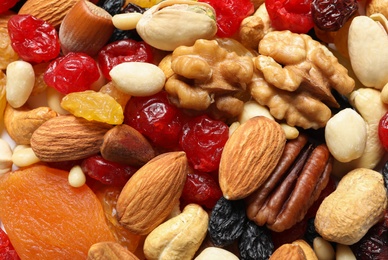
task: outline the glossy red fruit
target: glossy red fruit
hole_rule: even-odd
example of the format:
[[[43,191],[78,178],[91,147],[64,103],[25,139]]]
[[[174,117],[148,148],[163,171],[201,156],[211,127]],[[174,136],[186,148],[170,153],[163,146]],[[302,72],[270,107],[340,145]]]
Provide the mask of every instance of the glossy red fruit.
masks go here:
[[[18,1],[19,0],[4,0],[0,1],[0,14],[7,11],[13,7],[15,6]]]
[[[194,169],[204,172],[212,172],[218,170],[222,151],[229,136],[229,127],[224,122],[212,119],[206,115],[198,116],[188,121],[182,128],[182,135],[180,139],[180,145],[183,151],[185,151],[189,162],[190,162]]]
[[[265,5],[273,27],[277,30],[289,30],[295,33],[306,33],[315,26],[314,24],[311,12],[311,0],[266,0]]]
[[[139,42],[131,39],[127,39],[114,42],[107,45],[101,49],[98,55],[98,60],[100,68],[103,74],[107,79],[111,79],[109,73],[112,68],[117,65],[124,62],[146,62],[153,63],[153,54],[152,49],[149,45],[144,42]]]
[[[181,133],[183,122],[185,122],[186,118],[179,109],[170,103],[166,92],[162,91],[154,95],[147,97],[132,97],[127,103],[124,114],[124,122],[137,130],[150,140],[156,148],[173,149],[178,148],[179,137]]]
[[[222,37],[230,37],[234,35],[237,31],[241,23],[244,18],[254,13],[254,7],[253,3],[249,0],[225,0],[221,1],[217,0],[200,0],[200,2],[204,2],[209,4],[215,9],[216,15],[216,20],[218,29],[217,32],[217,36]]]
[[[218,184],[212,177],[212,176],[207,173],[200,172],[196,171],[192,171],[187,175],[186,182],[184,188],[182,192],[181,201],[181,206],[183,207],[188,204],[193,203],[198,204],[207,208],[208,209],[212,209],[216,203],[222,196],[222,192]]]
[[[36,63],[47,62],[57,57],[60,52],[60,46],[58,34],[54,27],[42,19],[36,18],[31,15],[23,14],[25,15],[15,15],[10,18],[8,22],[8,31],[11,41],[12,48],[15,50],[22,59],[28,62]]]
[[[85,91],[90,89],[92,84],[99,79],[100,75],[99,69],[97,64],[95,60],[89,56],[83,53],[77,53],[70,52],[66,56],[60,57],[56,59],[50,63],[47,70],[44,75],[44,80],[47,85],[54,88],[58,91],[64,94],[68,94],[68,93]]]
[[[378,127],[378,133],[379,139],[383,147],[388,151],[388,112],[380,119]]]
[[[292,227],[291,228],[281,232],[277,232],[271,231],[271,235],[274,245],[275,249],[286,243],[291,243],[295,241],[295,240],[302,239],[307,229],[307,223],[306,219],[303,219],[303,220],[297,223]]]
[[[5,260],[18,260],[20,259],[17,253],[11,243],[7,234],[1,229],[0,230],[0,259]]]
[[[96,155],[90,157],[83,160],[81,167],[84,173],[90,177],[102,183],[107,185],[120,186],[124,186],[125,184],[130,178],[137,170],[137,168],[127,165],[120,164],[115,162],[111,162],[104,159],[101,155]]]

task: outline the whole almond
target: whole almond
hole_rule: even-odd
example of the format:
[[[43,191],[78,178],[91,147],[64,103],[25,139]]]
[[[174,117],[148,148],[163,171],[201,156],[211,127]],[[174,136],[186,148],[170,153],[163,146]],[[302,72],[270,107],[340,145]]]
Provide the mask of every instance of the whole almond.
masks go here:
[[[236,129],[225,144],[221,159],[219,171],[219,182],[223,195],[226,199],[233,200],[243,199],[255,191],[269,176],[277,164],[281,156],[285,146],[286,140],[285,134],[280,125],[273,120],[263,116],[257,116],[250,119]]]
[[[27,0],[19,10],[19,14],[29,14],[33,16],[44,20],[49,23],[54,27],[58,28],[62,21],[65,16],[68,12],[79,0]]]
[[[48,162],[53,162],[74,160],[83,159],[91,155],[99,153],[103,140],[105,134],[112,126],[108,124],[93,121],[89,121],[85,119],[76,117],[72,115],[67,115],[65,116],[58,116],[48,120],[38,127],[31,136],[31,147],[36,155],[41,161]]]
[[[154,158],[142,167],[131,177],[122,190],[117,201],[117,214],[119,222],[130,231],[136,234],[145,235],[149,233],[167,218],[180,198],[186,179],[188,168],[188,163],[187,158],[184,152],[172,152],[161,154]]]

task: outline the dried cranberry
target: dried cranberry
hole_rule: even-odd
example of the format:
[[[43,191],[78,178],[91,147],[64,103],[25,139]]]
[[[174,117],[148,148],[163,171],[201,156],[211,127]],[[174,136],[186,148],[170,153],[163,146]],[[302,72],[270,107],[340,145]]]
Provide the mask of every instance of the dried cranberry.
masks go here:
[[[44,80],[48,86],[52,87],[64,94],[75,92],[79,92],[89,90],[92,84],[99,79],[100,75],[97,63],[94,59],[87,55],[82,53],[77,53],[70,52],[66,56],[57,58],[49,64],[48,68],[44,75]]]
[[[311,9],[312,17],[315,25],[320,29],[326,31],[336,31],[340,29],[358,9],[358,4],[357,0],[312,0]]]
[[[90,177],[97,180],[106,185],[123,186],[137,170],[137,168],[131,166],[109,161],[105,160],[101,155],[97,155],[86,158],[82,161],[81,167],[84,173]]]
[[[196,171],[191,171],[187,176],[185,186],[184,186],[181,198],[181,205],[183,206],[191,203],[195,203],[205,207],[209,209],[212,209],[216,203],[222,196],[222,192],[217,182],[207,173],[200,172]]]
[[[20,259],[16,251],[12,245],[7,234],[1,229],[0,230],[0,259],[7,260],[18,260]]]
[[[132,97],[127,103],[124,114],[124,122],[137,130],[152,142],[157,148],[174,149],[178,148],[179,137],[182,130],[182,127],[185,117],[179,109],[170,103],[166,92],[162,91],[154,95],[147,97]]]
[[[236,33],[241,23],[244,18],[250,15],[254,12],[254,7],[253,3],[249,0],[226,0],[222,1],[216,0],[200,0],[200,2],[204,2],[210,4],[214,8],[216,15],[216,20],[218,29],[217,32],[217,36],[222,37],[230,37]]]
[[[36,18],[30,15],[13,15],[8,22],[8,32],[11,40],[11,44],[13,48],[23,60],[36,63],[47,62],[57,57],[60,52],[60,45],[58,35],[54,27],[42,19]]]
[[[367,260],[374,259],[379,260],[388,259],[388,211],[386,211],[384,217],[383,221],[380,222],[373,226],[361,240],[354,244],[350,246],[357,259],[362,260]]]
[[[379,122],[378,129],[378,133],[379,139],[383,147],[388,151],[388,111],[387,113],[383,115]]]
[[[215,171],[218,169],[222,152],[225,144],[229,136],[229,128],[224,122],[212,119],[206,115],[198,116],[192,119],[185,124],[182,129],[182,135],[180,139],[180,145],[183,151],[185,151],[188,159],[194,169],[205,172],[210,172]]]
[[[127,40],[122,40],[111,43],[102,48],[98,54],[98,60],[101,70],[103,74],[107,79],[111,79],[109,73],[112,68],[117,65],[124,62],[147,62],[151,63],[153,60],[153,56],[152,49],[149,45],[144,42],[140,42],[130,39],[125,39]]]
[[[295,33],[306,33],[313,28],[314,24],[311,13],[311,0],[266,0],[265,5],[273,27],[277,30],[289,30]]]
[[[307,220],[305,219],[297,223],[289,229],[285,230],[281,232],[277,232],[271,231],[271,234],[272,240],[274,244],[275,249],[286,243],[291,243],[296,240],[303,238],[307,229]]]
[[[0,14],[7,11],[13,7],[15,6],[18,1],[19,0],[2,0],[0,3]]]

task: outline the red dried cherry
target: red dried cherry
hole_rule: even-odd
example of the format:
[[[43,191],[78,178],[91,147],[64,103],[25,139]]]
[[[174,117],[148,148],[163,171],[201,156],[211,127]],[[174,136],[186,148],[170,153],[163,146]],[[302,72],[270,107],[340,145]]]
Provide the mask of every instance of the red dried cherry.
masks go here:
[[[98,59],[99,65],[103,74],[107,79],[111,80],[109,73],[112,68],[117,65],[124,62],[147,62],[151,63],[153,60],[153,56],[152,49],[149,45],[144,42],[140,42],[130,39],[126,39],[124,40],[120,40],[109,44],[102,48],[98,54]]]
[[[166,92],[162,91],[154,95],[147,97],[132,97],[127,103],[124,114],[124,122],[137,130],[152,142],[158,148],[173,149],[178,148],[178,143],[183,124],[185,117],[179,109],[170,103]]]
[[[42,19],[36,18],[31,15],[13,15],[8,22],[8,32],[11,40],[11,44],[13,48],[24,61],[36,63],[47,62],[57,57],[60,52],[60,45],[58,35],[54,27]]]
[[[20,0],[2,0],[0,3],[0,14],[7,11],[16,5],[16,3]]]
[[[183,151],[185,151],[189,162],[190,162],[194,169],[205,172],[210,172],[215,171],[218,169],[222,152],[225,144],[229,136],[229,128],[224,122],[212,119],[206,115],[198,116],[192,119],[185,124],[182,129],[182,135],[180,139],[180,145]]]
[[[388,112],[384,115],[383,115],[379,122],[378,129],[378,133],[379,139],[383,147],[388,151]]]
[[[266,0],[265,5],[273,27],[277,30],[289,30],[295,33],[306,33],[315,26],[312,18],[311,9],[311,0]]]
[[[236,33],[241,23],[244,18],[250,15],[254,12],[254,7],[253,3],[249,0],[226,0],[222,1],[216,0],[199,0],[200,2],[204,2],[209,4],[215,9],[216,15],[216,20],[218,29],[217,32],[217,36],[222,37],[230,37]]]
[[[183,207],[188,204],[195,203],[205,207],[209,209],[212,209],[216,203],[222,196],[222,192],[217,182],[214,180],[210,174],[201,172],[194,171],[192,170],[187,176],[185,185],[182,192],[181,199],[181,206]]]
[[[100,75],[97,63],[94,59],[87,55],[82,53],[77,53],[70,52],[66,56],[57,58],[49,64],[48,68],[44,75],[44,80],[48,86],[52,87],[64,94],[75,92],[79,92],[89,90],[92,84],[99,79]]]
[[[105,159],[100,155],[96,155],[87,158],[82,161],[81,166],[84,173],[90,177],[106,185],[123,186],[137,170],[135,167],[114,162],[109,161]]]
[[[275,249],[286,243],[291,243],[299,239],[303,238],[305,233],[307,229],[307,221],[308,220],[304,219],[303,220],[297,223],[289,229],[285,230],[281,232],[277,232],[271,231],[271,235]]]
[[[7,234],[1,229],[0,230],[0,259],[9,260],[18,260],[20,259],[17,253],[11,243]]]

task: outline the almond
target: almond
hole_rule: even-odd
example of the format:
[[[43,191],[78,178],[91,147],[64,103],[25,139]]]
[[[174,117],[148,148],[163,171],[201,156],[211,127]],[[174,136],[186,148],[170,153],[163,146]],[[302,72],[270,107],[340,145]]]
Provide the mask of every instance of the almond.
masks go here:
[[[19,14],[30,14],[35,17],[45,20],[56,28],[58,28],[62,21],[65,16],[68,12],[79,0],[28,0],[23,5],[19,11]]]
[[[93,121],[89,121],[85,119],[76,117],[72,115],[67,115],[65,116],[59,116],[48,120],[38,127],[31,136],[31,147],[36,155],[41,161],[48,162],[53,162],[75,160],[79,160],[98,153],[103,142],[103,138],[105,134],[112,126],[108,124]]]
[[[280,125],[275,121],[263,116],[257,116],[248,120],[236,129],[225,144],[221,159],[219,171],[219,181],[221,189],[225,198],[231,200],[243,199],[255,191],[269,176],[277,164],[281,156],[285,146],[286,140],[285,134]]]
[[[277,249],[276,249],[269,259],[270,260],[281,260],[285,259],[296,260],[307,260],[306,256],[304,253],[303,249],[297,244],[284,244]]]
[[[187,158],[184,152],[179,151],[177,152],[170,152],[159,155],[150,161],[142,167],[131,177],[122,190],[118,198],[117,205],[117,214],[119,222],[130,231],[136,234],[145,235],[149,233],[167,218],[180,198],[186,179],[188,168],[188,163]]]

